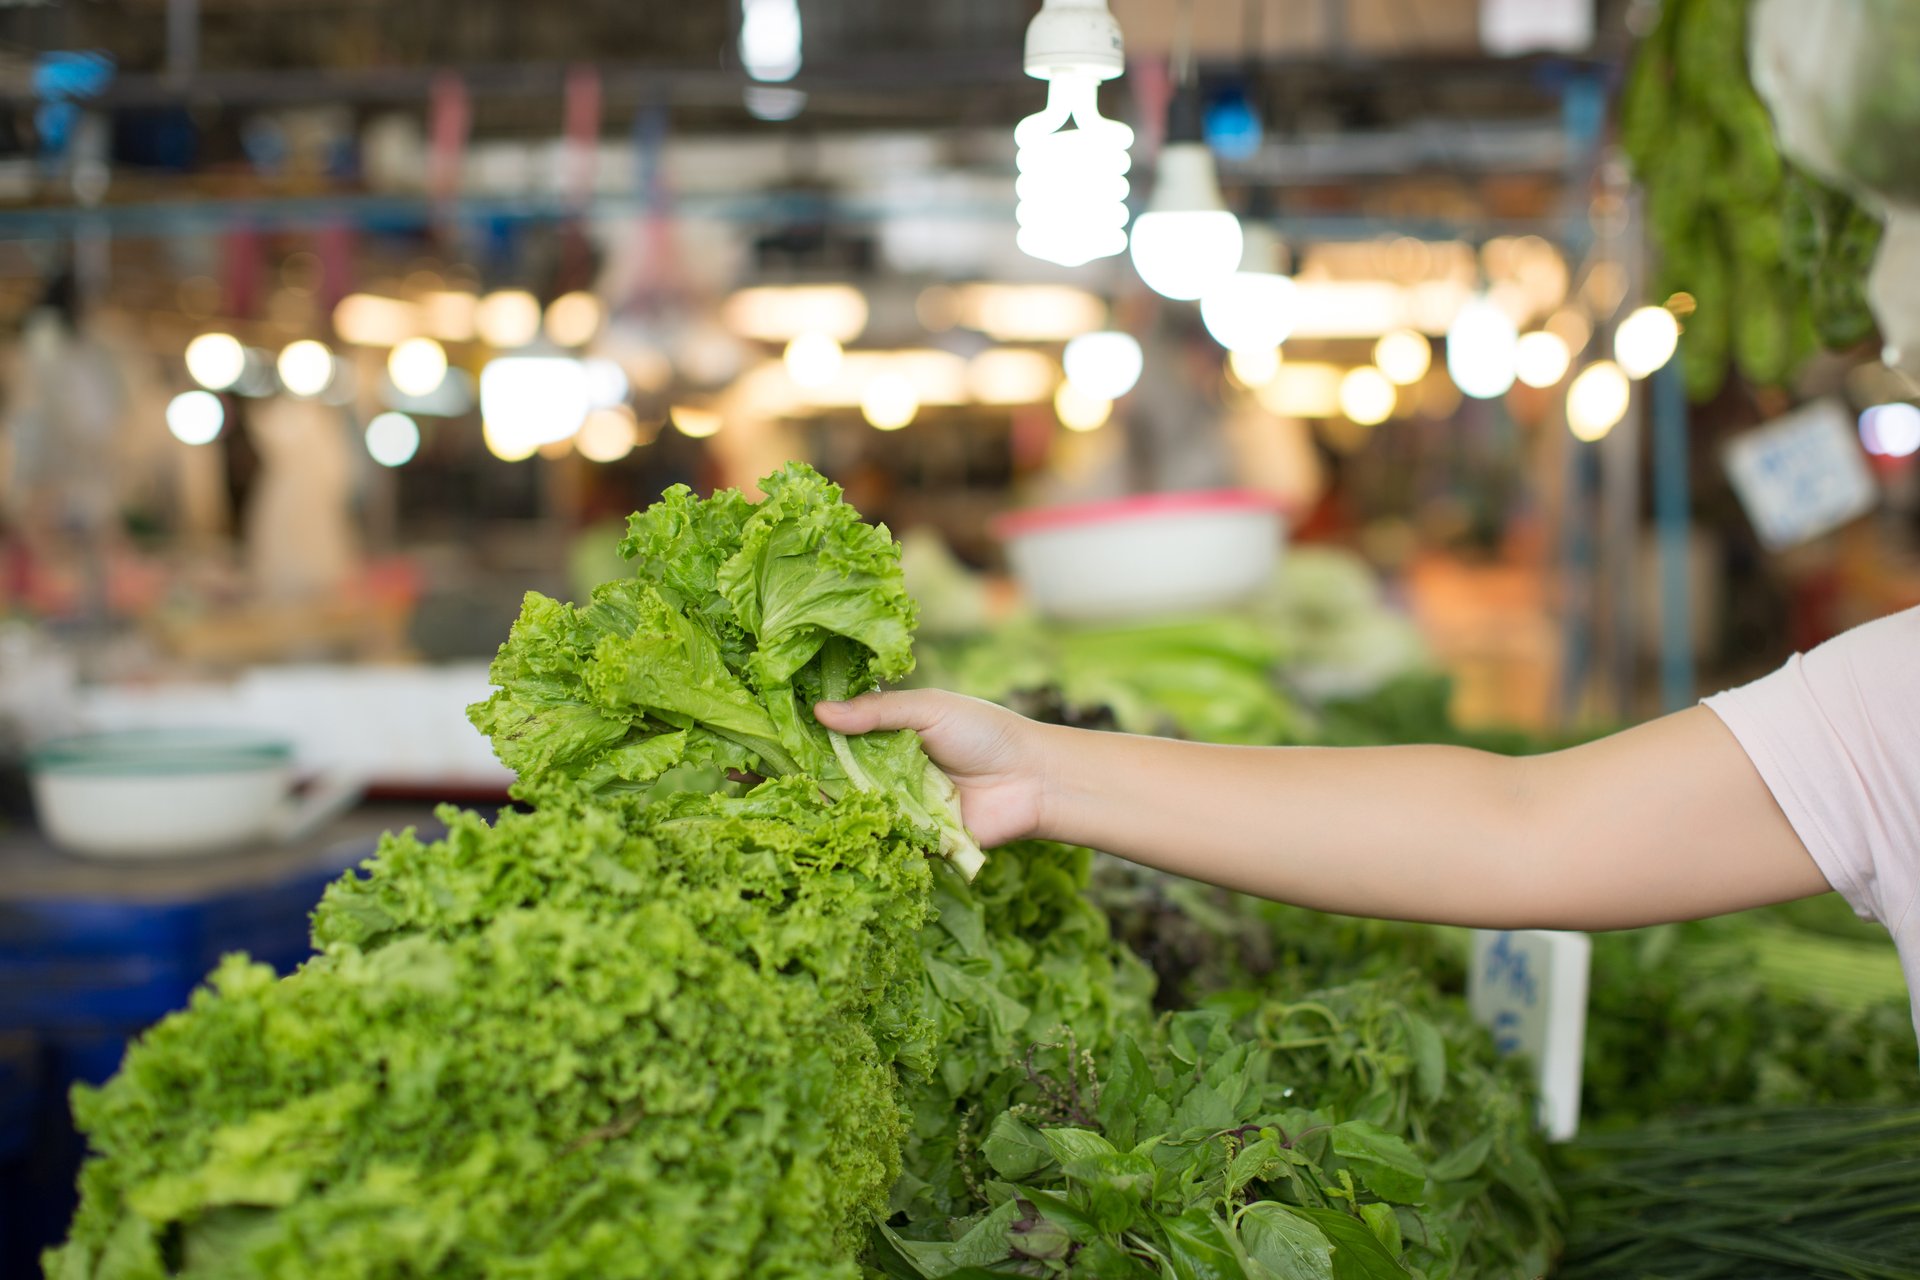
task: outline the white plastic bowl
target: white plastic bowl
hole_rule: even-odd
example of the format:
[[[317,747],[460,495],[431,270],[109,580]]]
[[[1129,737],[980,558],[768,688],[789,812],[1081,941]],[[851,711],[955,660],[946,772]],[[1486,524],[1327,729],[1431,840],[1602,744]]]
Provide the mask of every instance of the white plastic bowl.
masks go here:
[[[1265,495],[1239,489],[1157,494],[1017,512],[1000,518],[994,529],[1006,543],[1011,569],[1029,601],[1042,614],[1064,620],[1108,620],[1168,614],[1227,605],[1253,593],[1270,577],[1280,553],[1285,528],[1278,505]]]
[[[102,858],[157,859],[226,851],[251,842],[294,839],[349,804],[359,791],[355,785],[321,785],[297,802],[291,795],[291,747],[286,742],[248,733],[202,730],[139,730],[60,739],[40,745],[30,755],[31,786],[40,823],[51,841],[70,852]]]

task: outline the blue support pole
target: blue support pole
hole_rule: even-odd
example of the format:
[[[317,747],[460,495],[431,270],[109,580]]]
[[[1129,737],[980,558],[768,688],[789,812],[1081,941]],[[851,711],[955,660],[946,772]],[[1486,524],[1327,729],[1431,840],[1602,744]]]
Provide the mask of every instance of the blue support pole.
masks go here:
[[[1692,705],[1697,696],[1692,633],[1690,566],[1690,503],[1688,406],[1678,354],[1651,378],[1654,502],[1660,577],[1660,673],[1663,707],[1670,712]]]

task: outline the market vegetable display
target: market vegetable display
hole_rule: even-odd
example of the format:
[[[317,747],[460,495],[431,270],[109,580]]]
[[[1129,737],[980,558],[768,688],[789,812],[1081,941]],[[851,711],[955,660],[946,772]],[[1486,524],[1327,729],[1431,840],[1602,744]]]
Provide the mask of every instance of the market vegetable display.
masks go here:
[[[534,811],[485,819],[448,810],[443,840],[389,835],[371,862],[330,888],[313,921],[317,956],[286,979],[232,957],[192,1004],[141,1039],[114,1080],[75,1099],[93,1148],[69,1242],[46,1257],[53,1277],[750,1276],[1424,1277],[1537,1274],[1556,1247],[1558,1214],[1522,1083],[1452,1001],[1406,971],[1329,985],[1308,971],[1166,1017],[1153,1010],[1153,978],[1088,894],[1092,854],[1053,845],[1016,845],[982,865],[938,776],[910,734],[839,740],[811,720],[812,699],[855,692],[910,666],[913,616],[886,533],[862,524],[818,474],[794,465],[764,481],[765,501],[673,491],[631,522],[623,548],[635,570],[577,607],[531,595],[493,669],[500,691],[474,710]]]
[[[1146,1007],[1153,988],[1132,953],[1112,941],[1106,914],[1087,900],[1090,855],[1056,846],[1018,844],[996,854],[973,887],[986,911],[942,903],[922,951],[935,973],[944,959],[988,985],[970,997],[1001,1008],[1000,1024],[964,1019],[943,1046],[937,1077],[907,1090],[916,1114],[903,1177],[874,1259],[889,1276],[1286,1277],[1524,1276],[1540,1274],[1557,1246],[1559,1207],[1531,1121],[1532,1098],[1517,1064],[1499,1061],[1460,1003],[1409,971],[1328,986],[1304,968],[1158,1019]],[[1034,1010],[1069,1010],[1080,1004],[1091,1013],[1049,1026]]]
[[[1570,1191],[1579,1203],[1574,1239],[1562,1275],[1568,1280],[1598,1280],[1655,1275],[1673,1280],[1910,1280],[1920,1279],[1920,1110],[1857,1108],[1752,1108],[1717,1113],[1584,1140],[1570,1154]]]
[[[1263,745],[1322,740],[1318,703],[1367,695],[1395,679],[1435,680],[1424,645],[1409,619],[1384,604],[1376,577],[1356,555],[1334,548],[1292,547],[1269,582],[1240,608],[1196,616],[1072,625],[1023,616],[995,628],[948,634],[927,647],[918,682],[970,693],[1054,722],[1225,743]],[[948,599],[964,594],[954,567],[920,573]]]
[[[1781,157],[1767,109],[1754,91],[1747,62],[1748,0],[1668,0],[1638,47],[1621,99],[1621,140],[1646,195],[1648,226],[1661,251],[1654,295],[1685,291],[1695,299],[1681,353],[1687,385],[1695,400],[1712,397],[1732,367],[1759,385],[1784,385],[1819,344],[1837,348],[1859,342],[1874,331],[1864,286],[1881,236],[1880,220],[1843,194],[1790,167]],[[1888,81],[1902,87],[1912,79],[1909,66]]]

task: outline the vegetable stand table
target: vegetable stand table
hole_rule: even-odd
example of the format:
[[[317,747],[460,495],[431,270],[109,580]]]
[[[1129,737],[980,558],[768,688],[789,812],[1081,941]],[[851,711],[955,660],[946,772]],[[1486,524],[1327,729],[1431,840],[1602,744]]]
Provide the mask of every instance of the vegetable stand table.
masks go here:
[[[8,1048],[0,1078],[0,1264],[0,1275],[37,1274],[36,1250],[58,1239],[70,1214],[82,1142],[72,1129],[66,1093],[75,1082],[99,1083],[114,1072],[128,1041],[165,1014],[184,1007],[194,987],[225,953],[242,950],[284,972],[308,956],[307,918],[326,884],[370,853],[378,832],[413,825],[438,830],[439,824],[418,805],[367,807],[347,814],[305,841],[290,845],[155,862],[87,861],[60,853],[29,829],[0,833],[0,1044]]]

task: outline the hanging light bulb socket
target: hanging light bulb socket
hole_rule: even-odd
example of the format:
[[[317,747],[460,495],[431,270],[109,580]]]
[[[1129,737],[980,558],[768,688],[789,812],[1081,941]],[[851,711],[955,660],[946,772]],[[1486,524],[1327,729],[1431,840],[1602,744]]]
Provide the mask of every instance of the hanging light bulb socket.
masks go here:
[[[1105,0],[1045,0],[1042,8],[1029,23],[1025,38],[1024,69],[1029,76],[1050,80],[1060,72],[1090,73],[1100,82],[1118,77],[1124,69],[1124,51],[1121,31]]]

